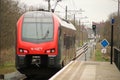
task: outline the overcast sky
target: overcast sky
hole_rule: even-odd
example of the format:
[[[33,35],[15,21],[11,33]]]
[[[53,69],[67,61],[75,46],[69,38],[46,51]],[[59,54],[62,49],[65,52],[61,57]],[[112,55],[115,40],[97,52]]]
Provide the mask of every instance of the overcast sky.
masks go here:
[[[77,10],[81,9],[85,11],[83,12],[81,12],[83,13],[76,16],[79,17],[79,16],[82,17],[86,16],[88,17],[87,20],[91,21],[89,22],[96,21],[94,22],[106,21],[111,13],[117,12],[117,0],[116,1],[114,0],[62,0],[62,2],[59,2],[59,3],[56,8],[56,11],[60,11],[62,12],[66,11],[64,10],[66,5],[68,6],[68,10]],[[46,3],[41,0],[21,0],[20,1],[25,3],[25,4],[37,6],[35,5],[44,5],[47,9],[47,3]],[[54,4],[55,0],[52,1],[53,0],[51,0],[52,2],[53,6]]]

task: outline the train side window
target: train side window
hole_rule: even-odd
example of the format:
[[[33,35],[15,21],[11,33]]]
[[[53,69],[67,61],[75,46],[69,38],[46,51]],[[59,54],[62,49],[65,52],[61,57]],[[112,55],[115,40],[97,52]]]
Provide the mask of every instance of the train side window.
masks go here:
[[[64,46],[66,46],[66,34],[64,34]]]
[[[69,36],[65,34],[64,35],[64,45],[66,49],[69,49],[70,47],[70,36]]]

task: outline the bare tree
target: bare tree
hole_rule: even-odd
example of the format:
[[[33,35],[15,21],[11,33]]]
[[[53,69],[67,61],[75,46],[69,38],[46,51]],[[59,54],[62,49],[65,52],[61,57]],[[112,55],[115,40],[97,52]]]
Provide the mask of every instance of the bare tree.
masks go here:
[[[2,58],[7,59],[5,56],[5,55],[6,54],[2,55],[3,53],[2,52],[5,48],[7,50],[15,45],[15,36],[16,32],[15,34],[16,24],[18,19],[21,14],[19,11],[20,11],[20,7],[19,9],[18,4],[19,4],[17,0],[16,2],[12,0],[0,0],[0,59],[2,62],[3,64]],[[13,54],[12,56],[14,56]]]

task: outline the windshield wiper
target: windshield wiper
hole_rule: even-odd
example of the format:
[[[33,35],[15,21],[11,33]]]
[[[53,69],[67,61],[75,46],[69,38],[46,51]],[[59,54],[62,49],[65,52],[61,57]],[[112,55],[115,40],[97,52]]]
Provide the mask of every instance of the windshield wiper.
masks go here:
[[[49,34],[49,30],[48,29],[45,35],[42,39],[43,39],[47,38]]]

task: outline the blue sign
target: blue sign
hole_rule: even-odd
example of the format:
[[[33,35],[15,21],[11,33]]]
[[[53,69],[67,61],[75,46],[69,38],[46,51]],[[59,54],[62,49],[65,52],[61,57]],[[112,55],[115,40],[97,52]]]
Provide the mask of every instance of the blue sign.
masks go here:
[[[112,18],[111,23],[114,24],[115,22],[114,18],[113,20]]]
[[[101,41],[101,44],[103,48],[106,48],[109,44],[109,42],[105,39]]]

